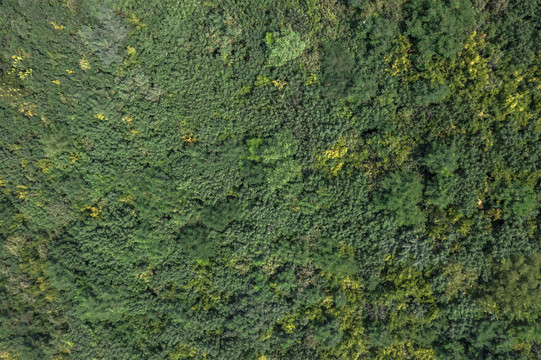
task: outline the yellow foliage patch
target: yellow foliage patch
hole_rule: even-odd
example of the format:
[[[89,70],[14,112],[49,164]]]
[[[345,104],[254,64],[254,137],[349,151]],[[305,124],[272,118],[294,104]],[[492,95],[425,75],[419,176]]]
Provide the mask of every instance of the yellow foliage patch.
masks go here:
[[[91,68],[90,63],[89,61],[83,58],[84,59],[81,59],[79,63],[82,70],[89,70]]]
[[[384,69],[389,72],[392,76],[401,76],[405,74],[412,68],[412,64],[409,58],[409,53],[412,45],[407,37],[401,34],[399,34],[397,38],[393,41],[393,45],[395,46],[395,50],[390,54],[385,57],[385,61],[390,67]]]
[[[270,84],[270,80],[265,76],[262,76],[258,75],[256,80],[254,83],[255,86],[260,87]]]
[[[50,23],[56,31],[57,30],[63,30],[64,28],[64,26],[63,25],[59,25],[55,23],[57,22],[51,21]]]
[[[28,117],[32,117],[37,115],[36,108],[36,106],[34,105],[29,104],[26,102],[25,102],[21,104],[19,108],[19,112]]]
[[[14,74],[18,76],[22,80],[24,80],[33,74],[33,69],[26,69],[20,64],[23,62],[30,56],[21,49],[19,49],[17,53],[12,56],[12,66],[11,70],[6,73],[9,74]]]
[[[102,206],[89,206],[91,205],[87,206],[82,209],[81,208],[81,212],[88,210],[90,211],[90,216],[94,218],[98,218],[100,214],[101,214],[103,209]]]
[[[318,79],[316,74],[312,73],[311,73],[306,83],[307,86],[314,84],[320,84],[320,81]]]
[[[283,89],[287,84],[287,82],[279,79],[272,81],[273,85],[280,90],[284,90]]]
[[[197,141],[197,137],[192,133],[188,133],[190,134],[185,134],[182,136],[182,140],[184,143],[188,143],[188,144],[192,143],[196,143]]]

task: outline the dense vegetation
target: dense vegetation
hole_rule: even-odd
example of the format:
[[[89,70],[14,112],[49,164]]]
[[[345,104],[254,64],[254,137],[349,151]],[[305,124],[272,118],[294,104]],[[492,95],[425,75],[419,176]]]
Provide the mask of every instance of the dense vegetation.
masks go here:
[[[475,0],[3,0],[0,9],[0,359],[532,359],[541,359],[541,233],[539,228],[541,176],[541,0]]]

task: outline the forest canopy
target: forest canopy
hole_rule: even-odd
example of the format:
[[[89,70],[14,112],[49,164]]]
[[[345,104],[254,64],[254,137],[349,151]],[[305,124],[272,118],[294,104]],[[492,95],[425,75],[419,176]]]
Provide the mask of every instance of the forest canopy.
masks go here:
[[[0,2],[0,359],[225,359],[287,360],[328,359],[541,359],[541,1],[471,0],[6,0]]]

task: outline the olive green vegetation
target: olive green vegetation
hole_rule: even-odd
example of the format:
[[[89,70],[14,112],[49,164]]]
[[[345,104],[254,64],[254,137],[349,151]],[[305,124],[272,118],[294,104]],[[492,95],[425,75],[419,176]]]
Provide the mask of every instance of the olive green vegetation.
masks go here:
[[[541,233],[539,229],[541,176],[541,0],[473,0],[102,0],[3,0],[0,11],[0,359],[261,359],[541,359]]]

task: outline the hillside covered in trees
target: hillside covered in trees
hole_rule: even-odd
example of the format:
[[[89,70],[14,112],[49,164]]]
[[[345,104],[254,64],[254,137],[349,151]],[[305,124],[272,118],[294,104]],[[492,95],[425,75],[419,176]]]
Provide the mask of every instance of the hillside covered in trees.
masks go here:
[[[541,158],[541,0],[4,0],[0,2],[0,359],[137,359],[279,360],[355,359],[541,359]]]

